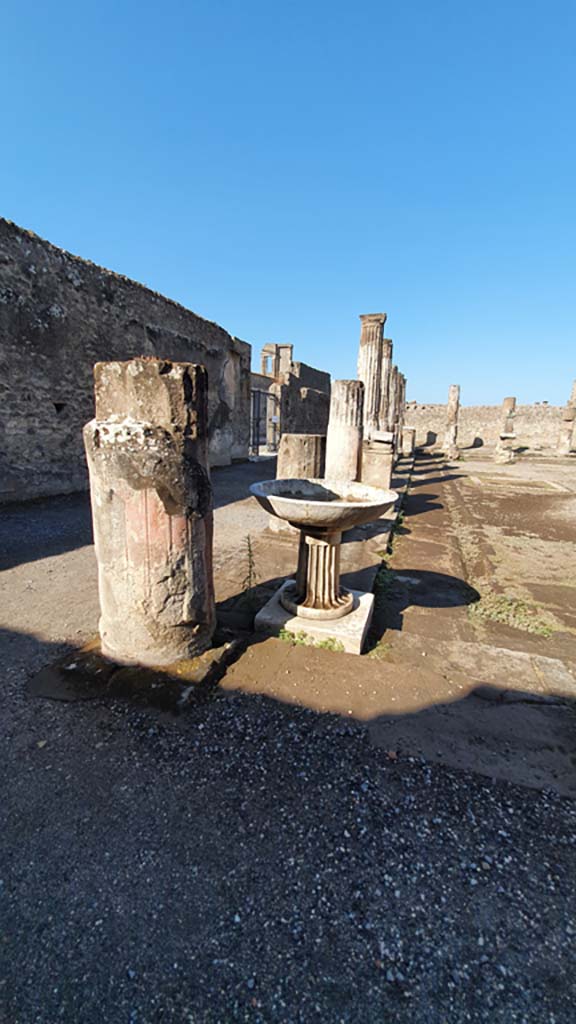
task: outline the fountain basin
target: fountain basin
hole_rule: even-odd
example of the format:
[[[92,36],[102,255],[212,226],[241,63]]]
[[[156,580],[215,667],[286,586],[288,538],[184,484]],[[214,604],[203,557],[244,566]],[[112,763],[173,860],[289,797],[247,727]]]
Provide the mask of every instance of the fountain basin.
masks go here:
[[[394,505],[398,496],[396,492],[373,487],[357,482],[347,482],[329,479],[306,479],[291,478],[264,481],[252,484],[249,490],[264,508],[271,514],[301,529],[319,530],[331,533],[343,531],[375,520]]]
[[[277,595],[280,606],[293,617],[318,622],[347,619],[358,609],[362,598],[364,602],[358,653],[372,612],[373,596],[350,591],[340,584],[340,564],[342,532],[377,519],[396,502],[398,496],[394,491],[382,490],[361,483],[326,479],[286,478],[253,483],[250,490],[264,508],[272,515],[289,522],[300,531],[298,562],[295,578],[284,583]],[[267,621],[267,606],[256,618],[256,629]],[[276,610],[272,616],[275,622]]]

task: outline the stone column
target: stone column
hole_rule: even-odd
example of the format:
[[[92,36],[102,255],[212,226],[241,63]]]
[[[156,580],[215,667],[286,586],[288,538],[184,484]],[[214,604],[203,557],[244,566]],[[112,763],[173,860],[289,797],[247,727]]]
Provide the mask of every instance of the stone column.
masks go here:
[[[320,479],[324,477],[326,448],[326,436],[311,434],[283,434],[280,440],[278,455],[276,479]],[[268,522],[269,529],[275,533],[295,536],[299,534],[299,530],[287,521],[275,516],[270,516]]]
[[[415,448],[416,427],[404,426],[402,432],[402,455],[405,456],[410,457],[414,454]]]
[[[295,478],[300,479],[318,479],[324,476],[326,444],[326,436],[317,434],[283,434],[280,441],[278,456],[276,478],[281,479]]]
[[[361,381],[341,380],[332,382],[329,420],[326,447],[326,464],[325,475],[327,479],[354,481],[359,480],[361,460],[364,386]]]
[[[446,426],[443,451],[449,459],[456,459],[459,455],[459,450],[457,446],[458,422],[460,399],[460,386],[456,384],[452,384],[449,388],[446,422]]]
[[[400,374],[400,391],[399,402],[398,419],[400,436],[404,426],[405,418],[406,390],[407,381],[405,374]]]
[[[380,431],[389,431],[391,428],[389,422],[389,403],[390,377],[392,369],[393,345],[392,339],[383,338],[381,379],[380,394],[379,426]]]
[[[563,410],[557,449],[558,455],[569,455],[573,446],[574,426],[576,419],[576,405],[568,404]]]
[[[358,378],[364,385],[364,402],[363,423],[364,437],[368,440],[379,427],[383,347],[383,330],[387,315],[384,313],[360,315],[361,329],[358,363]]]
[[[388,428],[390,432],[395,433],[397,421],[398,397],[398,368],[395,364],[391,369],[389,381]]]
[[[514,441],[516,438],[514,427],[514,419],[516,404],[516,397],[508,397],[504,399],[502,406],[502,417],[499,436],[495,453],[495,461],[503,464],[514,462]]]
[[[198,655],[210,646],[215,625],[212,565],[212,498],[207,449],[207,376],[205,367],[144,357],[124,362],[97,363],[94,369],[96,416],[83,430],[88,461],[101,613],[99,627],[103,654],[118,662],[164,665]]]

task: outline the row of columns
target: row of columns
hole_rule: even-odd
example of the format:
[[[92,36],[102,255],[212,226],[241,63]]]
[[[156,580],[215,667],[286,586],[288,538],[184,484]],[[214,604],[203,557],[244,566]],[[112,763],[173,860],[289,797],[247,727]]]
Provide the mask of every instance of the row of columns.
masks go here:
[[[393,362],[393,340],[384,336],[384,328],[387,318],[386,312],[360,315],[361,326],[358,359],[358,380],[333,382],[332,389],[326,453],[326,477],[335,480],[359,481],[383,489],[388,489],[394,462],[403,450],[403,432],[405,419],[406,379]],[[415,431],[411,430],[407,436],[411,439],[410,452],[412,448]]]
[[[516,398],[512,396],[503,399],[498,436],[493,458],[500,463],[508,463],[514,461],[516,435],[515,428]],[[460,385],[450,385],[447,405],[444,441],[442,450],[448,459],[455,459],[459,457],[458,438],[458,423],[460,404]],[[558,455],[569,455],[575,445],[576,404],[576,381],[574,381],[569,401],[563,409],[557,448]]]
[[[400,454],[411,454],[414,448],[415,428],[405,428],[406,379],[393,362],[393,341],[384,337],[385,313],[362,314],[358,361],[358,380],[337,380],[332,383],[329,421],[326,440],[324,475],[328,480],[359,481],[384,490],[389,489],[393,465]],[[283,435],[280,442],[277,473],[278,478],[317,478],[321,438],[317,435]],[[281,530],[282,526],[271,522],[272,529]]]

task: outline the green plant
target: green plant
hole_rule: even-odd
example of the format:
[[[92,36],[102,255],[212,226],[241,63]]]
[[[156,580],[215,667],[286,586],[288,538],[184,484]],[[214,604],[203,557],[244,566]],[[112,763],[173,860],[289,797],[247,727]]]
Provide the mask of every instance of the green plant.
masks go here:
[[[241,585],[244,598],[251,602],[253,602],[255,596],[254,592],[257,586],[259,577],[256,567],[254,552],[250,535],[246,535],[244,543],[244,555],[246,562],[246,572]]]
[[[325,639],[313,642],[313,646],[320,649],[324,649],[339,652],[344,652],[345,648],[342,642],[332,636]]]
[[[386,641],[379,641],[372,649],[368,651],[367,656],[368,657],[374,660],[385,660],[391,651],[392,645]]]
[[[394,573],[389,567],[383,557],[380,567],[379,566],[373,585],[373,592],[375,596],[375,601],[378,606],[391,590],[394,580]]]
[[[328,637],[322,640],[316,640],[302,630],[294,633],[282,627],[278,635],[280,639],[295,646],[304,646],[340,652],[345,651],[344,645],[337,639],[333,637]]]
[[[468,614],[471,619],[498,622],[511,627],[548,638],[553,634],[554,628],[553,624],[540,613],[538,607],[511,595],[499,594],[489,589],[480,594],[480,600],[468,606]]]

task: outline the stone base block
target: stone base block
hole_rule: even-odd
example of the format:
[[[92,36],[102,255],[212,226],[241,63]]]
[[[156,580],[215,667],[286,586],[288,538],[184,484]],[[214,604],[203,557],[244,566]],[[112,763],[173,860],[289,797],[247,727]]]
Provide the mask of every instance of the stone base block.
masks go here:
[[[361,654],[373,614],[374,595],[354,590],[350,591],[354,598],[354,610],[343,618],[334,620],[315,620],[294,616],[283,607],[280,601],[280,592],[294,581],[289,580],[284,583],[256,616],[254,624],[255,631],[265,633],[272,636],[278,636],[282,630],[295,634],[303,633],[310,638],[311,646],[326,641],[334,643],[334,649],[341,649],[352,654]]]

